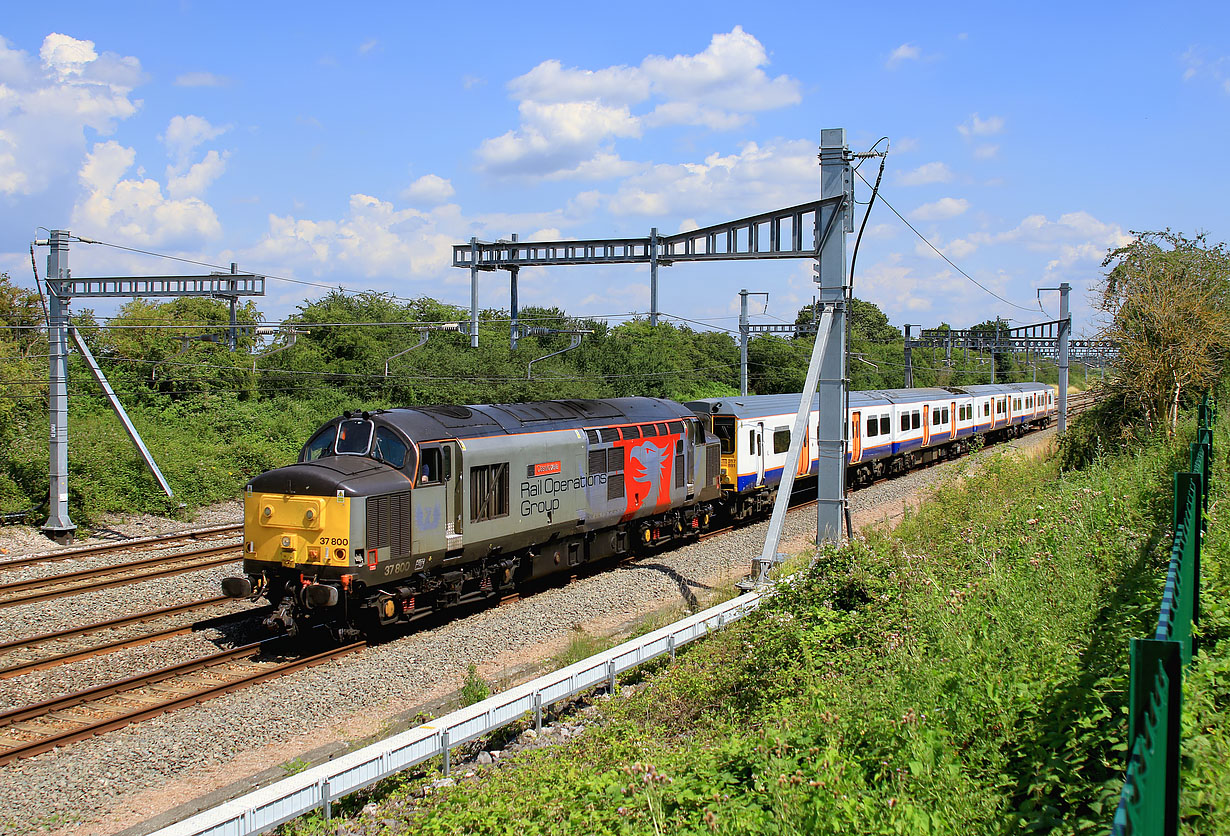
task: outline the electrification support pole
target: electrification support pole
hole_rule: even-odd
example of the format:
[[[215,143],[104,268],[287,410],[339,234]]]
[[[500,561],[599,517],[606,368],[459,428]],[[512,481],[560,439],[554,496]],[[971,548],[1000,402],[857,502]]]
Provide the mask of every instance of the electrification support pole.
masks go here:
[[[517,348],[518,336],[518,278],[519,266],[509,266],[510,278],[510,312],[511,316],[510,331],[510,346],[513,351]],[[512,233],[511,240],[515,243],[518,239],[518,233]]]
[[[740,394],[744,396],[748,395],[748,353],[749,331],[748,300],[748,292],[745,288],[740,293],[740,318],[739,322],[740,340]]]
[[[229,298],[229,321],[228,344],[229,350],[233,352],[237,350],[237,305],[238,297],[235,293],[237,286],[236,282],[232,279],[229,286],[232,294]],[[230,268],[231,274],[238,274],[237,263],[231,261]]]
[[[831,327],[824,351],[817,384],[819,403],[817,435],[818,472],[817,493],[817,544],[840,541],[845,507],[846,415],[848,390],[846,345],[847,333],[846,322],[849,292],[847,268],[846,235],[853,231],[853,178],[844,128],[821,130],[821,199],[839,198],[840,202],[825,205],[816,213],[817,277],[819,302],[832,316]]]
[[[470,333],[470,348],[477,348],[479,344],[478,321],[478,256],[477,237],[472,237],[470,242],[471,246],[471,300]]]
[[[913,388],[912,348],[911,343],[911,330],[913,326],[905,323],[904,328],[905,337],[904,344],[904,388]]]
[[[70,298],[63,283],[70,277],[68,262],[68,242],[70,235],[69,230],[51,230],[50,234],[46,273],[49,304],[49,375],[50,451],[49,516],[42,529],[43,533],[61,545],[71,543],[76,529],[70,518],[68,508],[68,478],[67,347]]]
[[[658,232],[655,226],[650,233],[650,250],[649,254],[650,260],[650,313],[649,324],[656,326],[658,322]]]
[[[1069,340],[1071,328],[1071,316],[1069,306],[1069,298],[1070,284],[1062,281],[1059,286],[1060,298],[1058,385],[1059,408],[1058,427],[1059,434],[1063,434],[1067,427],[1068,386],[1070,351]]]

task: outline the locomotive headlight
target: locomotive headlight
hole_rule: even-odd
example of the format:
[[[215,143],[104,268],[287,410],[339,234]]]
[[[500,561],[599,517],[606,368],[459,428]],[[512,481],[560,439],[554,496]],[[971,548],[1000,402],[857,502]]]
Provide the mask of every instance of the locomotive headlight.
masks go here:
[[[281,539],[281,544],[283,548],[291,548],[291,538],[288,536],[283,536]]]
[[[316,515],[314,509],[308,509],[305,513],[305,520],[309,522],[313,520]]]
[[[262,516],[267,519],[272,516],[273,510],[271,506],[265,506],[262,512]]]

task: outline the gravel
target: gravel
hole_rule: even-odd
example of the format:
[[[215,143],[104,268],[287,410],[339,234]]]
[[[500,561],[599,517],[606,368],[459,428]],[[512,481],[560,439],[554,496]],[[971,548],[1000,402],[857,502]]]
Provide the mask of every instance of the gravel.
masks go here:
[[[613,629],[637,617],[678,602],[704,603],[706,592],[724,579],[747,572],[751,556],[761,551],[767,521],[701,542],[648,557],[542,591],[514,603],[452,619],[329,663],[60,750],[0,767],[0,833],[54,832],[109,835],[214,790],[325,745],[361,740],[383,730],[388,719],[412,711],[459,688],[470,663],[476,663],[484,677],[498,681],[523,664],[542,661],[565,648],[579,627],[590,632]],[[230,570],[215,570],[126,587],[123,595],[104,593],[40,605],[0,610],[0,628],[6,636],[52,629],[216,593],[218,579]],[[85,687],[105,669],[113,677],[118,666],[150,669],[207,645],[213,648],[240,637],[205,631],[169,642],[4,682],[2,705],[22,703],[32,695]],[[854,493],[851,505],[854,516],[883,517],[961,467],[1004,447],[998,446],[975,456],[914,472]],[[814,536],[815,509],[799,509],[787,516],[782,542],[805,543]],[[1044,431],[1010,443],[1014,448],[1036,447],[1054,434]]]

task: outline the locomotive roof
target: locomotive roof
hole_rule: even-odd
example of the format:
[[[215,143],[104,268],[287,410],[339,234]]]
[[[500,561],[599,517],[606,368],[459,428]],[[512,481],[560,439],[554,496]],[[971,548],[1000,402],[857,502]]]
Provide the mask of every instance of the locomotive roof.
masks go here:
[[[672,401],[656,398],[627,397],[608,399],[574,399],[507,404],[467,405],[442,405],[392,409],[370,413],[419,441],[447,438],[465,438],[630,423],[667,421],[692,416],[691,412]]]

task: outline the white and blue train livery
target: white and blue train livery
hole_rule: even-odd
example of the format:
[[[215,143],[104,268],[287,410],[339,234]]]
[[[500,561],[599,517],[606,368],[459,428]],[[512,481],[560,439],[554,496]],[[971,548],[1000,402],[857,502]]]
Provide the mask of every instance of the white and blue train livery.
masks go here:
[[[847,413],[847,479],[854,484],[867,484],[874,479],[965,452],[974,437],[1008,437],[1046,426],[1056,411],[1056,387],[1038,383],[973,385],[967,387],[851,391]],[[721,485],[729,512],[738,518],[757,513],[773,501],[789,449],[791,430],[798,407],[798,395],[766,395],[690,401],[685,405],[707,420],[707,428],[721,443]],[[818,397],[813,403],[798,465],[798,477],[814,476],[818,472],[817,443]]]

